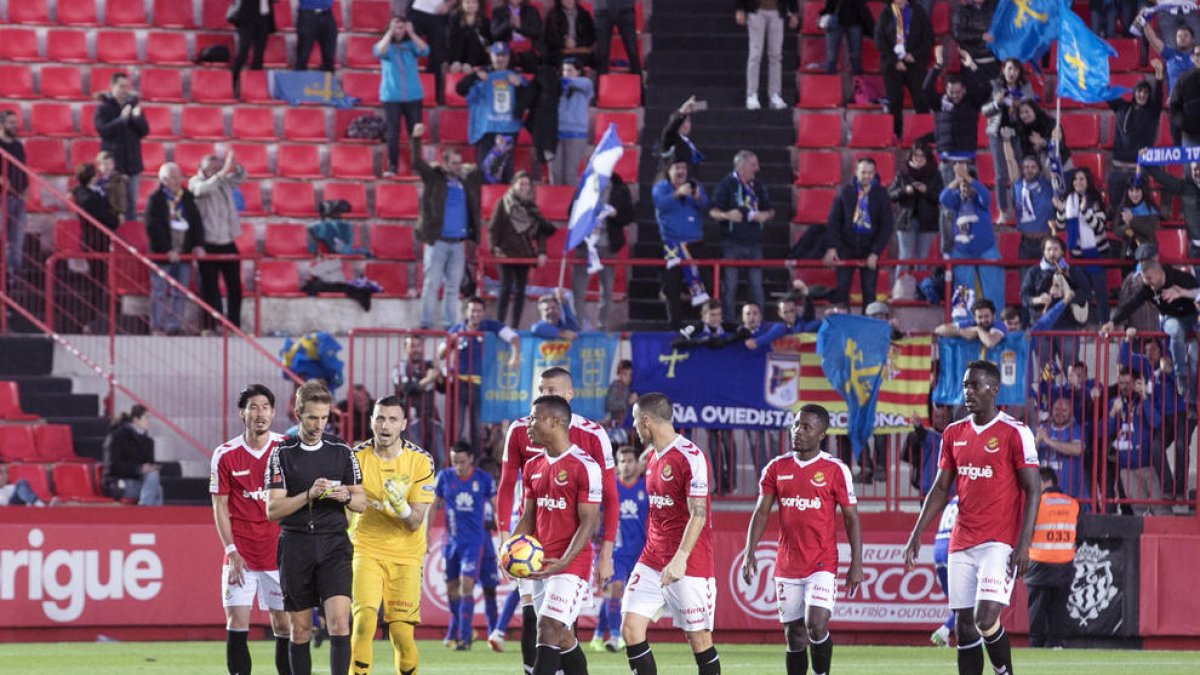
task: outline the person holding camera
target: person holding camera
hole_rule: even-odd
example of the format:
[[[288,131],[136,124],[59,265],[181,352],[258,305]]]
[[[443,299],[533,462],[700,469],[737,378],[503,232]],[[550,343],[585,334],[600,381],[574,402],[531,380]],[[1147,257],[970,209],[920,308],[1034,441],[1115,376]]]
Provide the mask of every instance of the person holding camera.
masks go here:
[[[97,96],[98,103],[94,115],[94,126],[101,140],[101,150],[111,153],[117,171],[128,177],[125,220],[135,219],[139,178],[144,169],[140,140],[150,133],[149,123],[144,116],[141,102],[127,73],[117,72],[110,77],[110,91]]]

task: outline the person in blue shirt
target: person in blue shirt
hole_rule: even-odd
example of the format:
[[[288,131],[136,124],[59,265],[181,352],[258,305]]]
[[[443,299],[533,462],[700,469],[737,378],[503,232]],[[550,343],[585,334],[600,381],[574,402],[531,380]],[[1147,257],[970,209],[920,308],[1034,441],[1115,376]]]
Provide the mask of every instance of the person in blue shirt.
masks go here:
[[[527,83],[520,75],[509,68],[510,53],[508,45],[503,42],[494,42],[488,51],[492,66],[490,70],[478,67],[469,75],[458,82],[456,92],[468,101],[468,140],[476,147],[476,157],[482,160],[495,148],[498,135],[514,140],[521,127],[519,95]],[[496,176],[498,180],[506,183],[511,181],[513,173],[512,156],[509,152]]]
[[[489,474],[475,468],[473,451],[469,445],[459,442],[453,447],[452,466],[437,473],[435,485],[435,501],[430,513],[435,513],[445,506],[446,538],[443,551],[450,618],[448,632],[444,642],[458,650],[470,650],[473,634],[472,623],[475,605],[474,584],[480,580],[485,547],[490,538],[485,521],[485,508],[490,502],[493,514],[495,507],[495,483]]]
[[[980,299],[975,302],[971,310],[973,322],[966,325],[955,323],[942,324],[935,329],[934,334],[941,337],[959,337],[966,340],[979,340],[984,348],[992,348],[1007,336],[1007,331],[1003,324],[996,324],[996,307],[989,299]],[[991,227],[990,223],[986,226]]]
[[[1148,391],[1141,371],[1135,371],[1126,366],[1120,366],[1116,390],[1110,397],[1107,421],[1108,436],[1112,453],[1116,458],[1119,479],[1127,500],[1161,500],[1164,494],[1161,480],[1151,459],[1154,434],[1161,426],[1162,417],[1159,408]],[[1130,505],[1134,515],[1170,515],[1170,508],[1160,504],[1147,505],[1134,503]]]
[[[954,177],[942,192],[939,201],[951,216],[947,224],[950,231],[942,231],[942,246],[944,251],[948,251],[951,259],[968,259],[1001,260],[996,244],[996,238],[990,216],[991,195],[987,189],[969,169],[965,161],[954,162]],[[953,282],[955,286],[975,287],[977,282],[981,288],[983,297],[991,301],[994,306],[1002,306],[1004,302],[1004,269],[999,266],[956,265],[953,270]]]
[[[480,568],[480,584],[483,590],[486,623],[490,646],[492,636],[499,630],[500,624],[497,590],[501,580],[497,552],[500,543],[495,508],[490,500],[486,505],[484,513],[485,524],[488,536],[485,537]],[[500,469],[498,461],[490,456],[482,456],[477,463],[477,468],[491,477],[493,485],[499,485]],[[514,592],[509,595],[519,595]]]
[[[1119,344],[1118,364],[1139,372],[1152,390],[1156,404],[1162,415],[1162,423],[1159,436],[1151,456],[1152,463],[1161,476],[1165,494],[1169,497],[1186,498],[1189,452],[1189,441],[1197,423],[1188,419],[1186,397],[1179,395],[1177,380],[1171,358],[1164,353],[1161,342],[1154,338],[1143,338],[1143,353],[1136,353],[1130,345],[1137,332],[1133,329],[1127,329],[1127,337]],[[1164,465],[1165,451],[1174,443],[1174,474]]]
[[[668,323],[673,330],[683,325],[683,303],[681,296],[685,283],[691,292],[693,306],[700,306],[709,300],[696,267],[692,261],[693,257],[704,257],[697,247],[703,239],[703,219],[708,206],[708,199],[701,185],[689,176],[688,158],[681,155],[670,160],[664,176],[653,185],[652,194],[656,217],[667,263],[661,288],[665,297]]]
[[[580,328],[571,307],[571,303],[564,303],[562,299],[563,289],[558,287],[553,294],[546,294],[541,296],[538,301],[538,307],[540,319],[532,325],[531,331],[535,336],[547,339],[562,340],[574,340],[577,336]]]
[[[1039,459],[1041,466],[1053,469],[1063,492],[1077,499],[1084,505],[1090,500],[1090,492],[1088,488],[1090,481],[1089,469],[1083,455],[1083,429],[1072,417],[1072,402],[1064,397],[1053,400],[1048,423],[1039,426],[1035,435]]]
[[[509,345],[510,351],[507,367],[514,371],[520,364],[520,339],[518,333],[497,320],[485,318],[485,303],[480,297],[471,297],[464,301],[464,311],[465,321],[451,326],[447,331],[454,337],[442,345],[439,354],[439,360],[444,359],[446,349],[458,349],[458,358],[453,374],[458,380],[458,401],[457,414],[459,437],[474,447],[483,447],[483,425],[481,417],[482,400],[481,381],[484,353],[484,333],[493,333]]]
[[[646,530],[649,505],[646,483],[636,448],[626,445],[616,449],[618,479],[617,483],[618,501],[620,512],[617,537],[613,551],[614,574],[610,579],[602,580],[604,601],[598,616],[597,628],[592,641],[592,648],[597,651],[605,649],[611,652],[623,651],[625,645],[621,638],[621,603],[626,583],[642,552],[646,539]]]
[[[428,44],[414,31],[413,24],[393,16],[385,33],[373,48],[373,53],[382,63],[379,95],[384,111],[386,123],[385,140],[387,148],[388,168],[383,172],[383,177],[393,177],[398,172],[400,121],[403,116],[406,126],[406,130],[411,136],[414,126],[421,121],[424,92],[419,76],[418,58],[428,55],[430,51]]]
[[[321,70],[333,73],[337,49],[338,29],[333,13],[333,0],[298,0],[296,27],[297,38],[295,55],[293,64],[296,71],[307,71],[309,58],[314,44],[319,46],[321,57]]]
[[[1056,220],[1056,210],[1052,200],[1054,194],[1053,187],[1043,174],[1038,156],[1026,155],[1018,168],[1012,140],[1016,132],[1010,128],[1001,129],[1002,136],[1009,141],[1003,145],[1009,176],[1017,177],[1012,184],[1012,200],[1016,217],[1016,227],[1021,236],[1016,256],[1022,260],[1038,259],[1042,254],[1042,243],[1045,238],[1052,235],[1052,225]]]
[[[1169,93],[1181,76],[1190,71],[1195,67],[1191,54],[1195,43],[1195,34],[1192,27],[1185,24],[1178,24],[1174,32],[1175,42],[1174,47],[1166,45],[1155,29],[1152,22],[1148,21],[1145,24],[1145,37],[1150,46],[1159,53],[1165,65],[1167,84],[1167,93]],[[1171,119],[1169,128],[1173,146],[1180,146],[1182,139],[1182,130],[1176,119]]]
[[[943,511],[935,537],[934,556],[935,569],[940,586],[944,594],[948,594],[948,561],[950,537],[958,515],[958,498],[956,494],[950,498]],[[953,611],[948,611],[948,616],[944,623],[931,634],[931,641],[936,647],[948,647],[950,634],[954,632],[955,624],[955,616]]]

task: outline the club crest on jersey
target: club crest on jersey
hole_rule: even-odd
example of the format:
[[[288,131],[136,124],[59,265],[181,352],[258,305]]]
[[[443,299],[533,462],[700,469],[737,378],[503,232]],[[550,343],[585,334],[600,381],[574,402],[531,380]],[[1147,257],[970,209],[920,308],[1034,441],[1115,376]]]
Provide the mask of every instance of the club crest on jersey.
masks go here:
[[[567,484],[568,474],[565,469],[560,469],[556,475],[554,479],[554,483],[559,486],[564,486]]]
[[[815,487],[823,487],[826,485],[825,474],[821,471],[816,471],[810,479],[810,483]]]
[[[998,438],[994,437],[990,437],[985,443],[985,450],[989,453],[994,453],[998,452],[999,448],[999,442]]]
[[[661,479],[668,482],[674,479],[673,472],[670,465],[664,465],[664,466],[661,472]]]

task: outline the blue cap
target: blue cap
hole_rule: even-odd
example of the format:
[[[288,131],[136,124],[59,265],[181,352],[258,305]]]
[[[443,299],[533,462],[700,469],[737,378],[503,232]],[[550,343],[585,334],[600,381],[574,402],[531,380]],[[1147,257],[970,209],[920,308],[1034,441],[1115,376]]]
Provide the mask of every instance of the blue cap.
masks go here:
[[[489,53],[496,55],[508,55],[510,52],[509,48],[506,42],[498,41],[500,42],[494,42],[489,48]]]

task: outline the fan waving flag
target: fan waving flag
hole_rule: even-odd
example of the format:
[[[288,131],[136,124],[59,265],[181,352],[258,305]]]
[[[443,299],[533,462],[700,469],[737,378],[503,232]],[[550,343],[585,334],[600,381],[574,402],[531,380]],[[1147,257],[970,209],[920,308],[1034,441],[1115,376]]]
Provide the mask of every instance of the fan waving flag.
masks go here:
[[[1115,87],[1110,84],[1109,56],[1117,56],[1116,50],[1107,42],[1088,29],[1080,17],[1073,12],[1064,2],[1060,9],[1060,34],[1058,46],[1057,65],[1058,78],[1057,95],[1083,103],[1099,103],[1121,97],[1129,90],[1124,87]]]
[[[584,172],[580,179],[569,217],[568,233],[565,251],[569,252],[586,241],[588,245],[589,273],[599,270],[599,257],[595,247],[596,237],[592,236],[596,227],[606,216],[608,206],[605,200],[613,170],[625,151],[618,135],[615,123],[610,123],[603,136],[595,148]]]
[[[860,316],[836,314],[825,318],[817,334],[817,352],[822,360],[822,368],[829,382],[846,402],[848,415],[847,430],[855,459],[867,444],[873,432],[876,402],[889,354],[891,327],[886,321]]]
[[[1059,16],[1060,0],[999,0],[989,30],[994,39],[990,48],[999,59],[1015,58],[1023,62],[1031,62],[1039,60],[1059,34],[1060,24]]]

